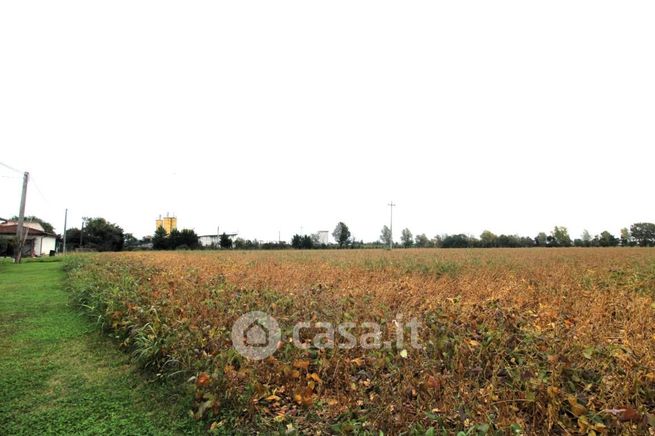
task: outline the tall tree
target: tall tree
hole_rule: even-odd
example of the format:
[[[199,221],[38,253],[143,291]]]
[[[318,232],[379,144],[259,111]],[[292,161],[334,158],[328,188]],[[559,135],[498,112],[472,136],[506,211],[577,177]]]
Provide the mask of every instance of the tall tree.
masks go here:
[[[232,241],[230,237],[226,234],[224,233],[220,235],[220,239],[219,244],[221,248],[232,248]]]
[[[109,222],[103,218],[98,217],[96,218],[84,218],[83,241],[83,247],[98,251],[121,251],[124,243],[124,236],[123,229],[117,225]]]
[[[414,241],[413,236],[411,232],[408,228],[406,228],[402,230],[401,235],[401,240],[403,244],[404,247],[407,248],[411,247],[414,243]]]
[[[432,246],[432,244],[430,240],[426,235],[425,233],[421,234],[420,234],[415,237],[415,246],[422,248],[427,248]]]
[[[572,241],[569,235],[566,227],[562,226],[555,226],[551,234],[554,245],[564,247],[568,247],[572,245]]]
[[[431,245],[434,247],[438,248],[442,248],[444,238],[448,235],[435,235],[431,240]]]
[[[165,250],[169,248],[168,243],[168,236],[166,230],[160,225],[156,230],[152,240],[153,245],[153,249],[158,250]]]
[[[620,244],[623,246],[628,246],[632,244],[632,240],[630,232],[627,228],[622,228],[620,231]]]
[[[651,223],[642,222],[633,224],[630,228],[630,232],[632,236],[639,246],[655,246],[655,224]]]
[[[548,237],[545,232],[540,232],[535,238],[535,245],[540,246],[545,246],[547,245],[549,241]]]
[[[584,229],[582,234],[581,236],[582,244],[583,246],[588,247],[592,244],[591,243],[592,238],[588,230]]]
[[[480,238],[480,243],[482,247],[496,247],[498,244],[498,238],[495,234],[488,230],[486,230],[481,233]]]
[[[597,237],[598,239],[599,246],[604,247],[613,247],[618,245],[619,243],[619,239],[617,238],[609,232],[608,231],[604,231]]]
[[[343,247],[348,244],[351,234],[349,229],[345,223],[339,222],[333,231],[332,235],[337,243],[338,243],[339,247]]]
[[[179,239],[181,244],[174,248],[184,247],[192,250],[198,248],[199,244],[199,239],[197,235],[194,230],[190,229],[181,229]]]
[[[390,246],[392,242],[391,241],[392,236],[390,228],[388,226],[384,225],[382,229],[380,237],[380,241],[386,246]]]
[[[181,232],[177,229],[172,229],[169,234],[168,237],[168,248],[172,250],[174,250],[178,248],[178,247],[182,245],[182,239]]]

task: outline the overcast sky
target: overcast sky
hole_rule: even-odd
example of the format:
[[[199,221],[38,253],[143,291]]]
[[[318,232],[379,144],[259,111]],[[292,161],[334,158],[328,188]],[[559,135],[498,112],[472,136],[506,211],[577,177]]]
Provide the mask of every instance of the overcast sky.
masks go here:
[[[106,2],[0,2],[0,162],[33,175],[27,199],[27,213],[41,216],[62,232],[65,208],[69,209],[69,226],[79,226],[83,216],[102,216],[140,237],[153,232],[157,215],[176,214],[179,225],[203,234],[236,230],[245,238],[289,239],[293,233],[333,229],[338,221],[346,222],[357,239],[375,240],[389,220],[388,202],[393,199],[395,237],[406,226],[415,234],[507,232],[531,235],[564,224],[575,238],[586,228],[593,234],[606,229],[614,232],[637,221],[655,221],[652,166],[655,153],[655,7],[654,1],[442,2],[332,1],[144,2],[130,0]],[[21,176],[0,165],[0,218],[18,214]]]

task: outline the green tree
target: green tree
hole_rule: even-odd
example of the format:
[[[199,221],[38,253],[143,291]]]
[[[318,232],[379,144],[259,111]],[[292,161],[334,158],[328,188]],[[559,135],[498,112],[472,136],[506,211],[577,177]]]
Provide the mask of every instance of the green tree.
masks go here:
[[[604,247],[611,247],[618,246],[619,242],[620,242],[618,238],[617,238],[609,232],[608,231],[604,231],[596,238],[598,238],[598,242],[599,246]]]
[[[426,235],[424,232],[423,234],[417,235],[415,239],[415,246],[417,247],[424,248],[428,248],[432,246],[432,244],[430,240]]]
[[[50,233],[54,233],[54,229],[52,225],[50,223],[35,216],[25,216],[24,218],[24,222],[29,223],[29,222],[38,223],[42,226],[45,232]],[[19,216],[15,216],[11,218],[11,221],[19,221]]]
[[[178,229],[172,229],[169,235],[168,236],[168,249],[174,250],[178,248],[179,246],[183,244],[182,240],[181,233]]]
[[[98,217],[94,218],[84,218],[83,241],[83,247],[98,251],[121,251],[124,243],[124,236],[123,229],[117,225],[109,222],[103,218]]]
[[[67,250],[73,250],[80,247],[80,237],[81,233],[80,229],[76,228],[70,228],[66,230]]]
[[[431,245],[434,247],[438,248],[442,248],[444,238],[448,235],[435,235],[431,240]]]
[[[132,233],[125,233],[124,236],[124,245],[123,245],[125,249],[130,250],[134,249],[138,244],[139,243],[138,238],[134,237]]]
[[[535,238],[535,245],[540,246],[544,246],[548,245],[548,237],[545,232],[540,232]]]
[[[295,234],[292,238],[292,248],[299,249],[310,249],[314,248],[314,239],[309,235],[303,235]]]
[[[161,226],[156,229],[156,230],[152,240],[153,245],[153,249],[158,250],[165,250],[169,248],[169,242],[167,233],[165,229]]]
[[[302,237],[301,246],[304,249],[310,249],[314,248],[313,243],[312,237],[308,235],[305,235]]]
[[[630,228],[630,232],[632,236],[639,246],[655,246],[655,224],[651,223],[642,222],[633,224]]]
[[[181,246],[185,246],[185,248],[191,249],[195,249],[199,247],[199,239],[197,235],[194,230],[190,229],[182,229],[179,237],[180,241],[180,245],[179,245],[174,248],[180,248]]]
[[[498,244],[498,238],[495,234],[488,230],[486,230],[481,233],[480,238],[480,242],[481,246],[487,248],[492,247],[496,247]]]
[[[464,234],[458,234],[456,235],[448,235],[444,237],[443,236],[442,245],[443,248],[469,248],[472,244],[471,238]]]
[[[568,247],[572,245],[572,241],[569,235],[566,227],[562,226],[555,226],[552,232],[551,231],[552,240],[556,246],[564,247]]]
[[[332,234],[339,247],[343,247],[348,244],[351,234],[349,229],[345,223],[339,222],[335,228]]]
[[[246,240],[240,237],[237,237],[234,241],[234,248],[239,250],[246,249]]]
[[[517,235],[510,235],[500,234],[497,239],[497,247],[514,248],[522,247],[524,243],[521,238]]]
[[[382,229],[380,237],[380,241],[386,246],[390,246],[392,242],[391,243],[392,236],[390,228],[388,226],[384,225]]]
[[[630,232],[627,228],[622,228],[620,231],[620,245],[623,246],[627,246],[632,245],[632,238]]]
[[[401,235],[401,241],[404,247],[407,248],[413,246],[414,242],[413,236],[411,232],[408,228],[406,228],[402,230]]]
[[[586,247],[587,247],[591,246],[591,242],[592,238],[588,230],[584,229],[582,235],[581,234],[582,245]]]
[[[226,234],[224,233],[220,235],[220,239],[219,244],[221,248],[232,248],[232,241],[230,237]]]

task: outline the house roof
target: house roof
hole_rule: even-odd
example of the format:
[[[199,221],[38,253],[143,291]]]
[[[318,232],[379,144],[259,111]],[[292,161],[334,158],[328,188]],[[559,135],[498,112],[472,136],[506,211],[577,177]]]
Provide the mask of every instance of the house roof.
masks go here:
[[[54,236],[54,234],[49,233],[45,231],[40,223],[32,222],[26,222],[22,225],[28,230],[28,235],[41,236]],[[18,223],[14,221],[8,221],[0,224],[0,234],[11,234],[15,235],[17,231],[17,227]]]

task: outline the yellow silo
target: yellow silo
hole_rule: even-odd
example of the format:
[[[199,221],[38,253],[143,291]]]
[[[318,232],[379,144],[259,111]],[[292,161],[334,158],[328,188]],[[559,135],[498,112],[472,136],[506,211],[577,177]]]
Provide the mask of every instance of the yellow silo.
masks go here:
[[[163,227],[167,234],[170,234],[172,230],[176,229],[177,225],[177,221],[176,217],[173,217],[167,216],[163,218],[159,217],[156,221],[156,229],[160,227]]]

